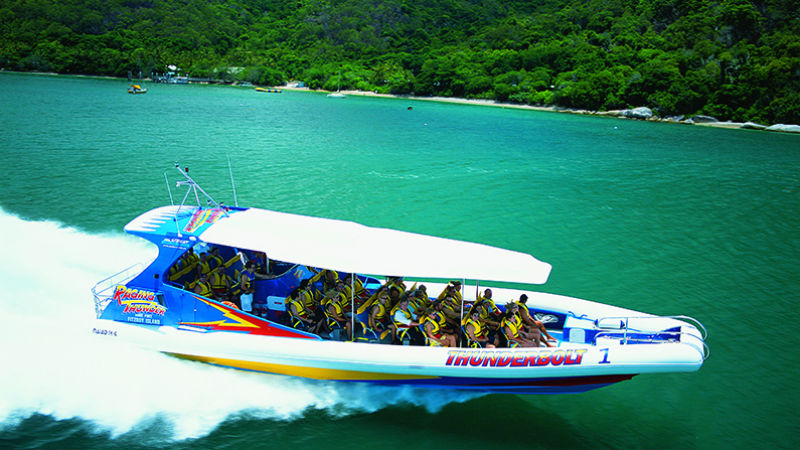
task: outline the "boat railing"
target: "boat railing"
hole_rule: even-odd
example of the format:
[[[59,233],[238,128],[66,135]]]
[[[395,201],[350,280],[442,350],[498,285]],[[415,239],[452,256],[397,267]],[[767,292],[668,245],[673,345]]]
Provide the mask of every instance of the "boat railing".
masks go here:
[[[698,320],[692,317],[683,315],[675,315],[673,316],[611,316],[599,318],[595,320],[595,324],[598,328],[605,329],[612,329],[629,330],[629,324],[631,319],[642,320],[649,320],[672,319],[685,322],[697,329],[700,333],[699,337],[703,342],[708,338],[708,333],[703,324]],[[604,321],[613,323],[604,324]],[[658,330],[649,330],[653,332]],[[634,330],[637,331],[644,331],[642,330]]]
[[[94,298],[96,315],[98,319],[111,300],[111,296],[105,293],[117,285],[126,283],[132,279],[143,270],[143,263],[137,263],[98,282],[91,290]]]
[[[636,334],[621,333],[618,331],[603,331],[598,333],[594,337],[593,344],[597,345],[598,339],[602,337],[619,341],[620,345],[641,344],[656,344],[675,343],[680,342],[691,346],[699,352],[705,361],[710,355],[710,348],[706,342],[693,333],[676,331],[672,332],[668,331],[656,332],[640,332]],[[690,340],[674,339],[654,339],[661,334],[675,335],[676,337],[683,336],[694,338]],[[649,338],[642,338],[640,334],[649,334]]]

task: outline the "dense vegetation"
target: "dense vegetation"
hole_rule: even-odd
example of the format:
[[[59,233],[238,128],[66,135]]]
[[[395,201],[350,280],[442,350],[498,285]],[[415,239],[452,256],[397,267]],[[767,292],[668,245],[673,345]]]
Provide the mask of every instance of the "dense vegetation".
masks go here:
[[[168,64],[180,66],[181,72],[229,81],[240,79],[262,84],[278,84],[289,79],[302,80],[312,88],[334,89],[340,77],[342,88],[406,94],[452,96],[601,110],[647,105],[663,116],[702,113],[728,120],[800,123],[800,3],[796,0],[743,1],[739,0],[329,0],[0,0],[0,67],[7,69],[124,76],[131,72],[165,72]]]

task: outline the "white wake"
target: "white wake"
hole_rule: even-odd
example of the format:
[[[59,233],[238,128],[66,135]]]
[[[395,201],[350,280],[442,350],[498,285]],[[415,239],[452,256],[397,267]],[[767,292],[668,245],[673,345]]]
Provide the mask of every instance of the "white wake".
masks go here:
[[[53,222],[23,220],[0,209],[0,339],[2,343],[0,377],[0,429],[12,427],[33,414],[46,414],[58,420],[76,417],[93,423],[100,429],[118,436],[158,418],[170,424],[172,440],[204,436],[231,415],[287,420],[299,418],[309,409],[323,409],[334,416],[374,411],[398,403],[415,404],[434,412],[449,403],[470,400],[475,394],[306,381],[301,379],[250,373],[179,360],[157,353],[122,345],[107,336],[95,336],[91,332],[94,309],[90,289],[98,281],[137,262],[149,263],[155,256],[155,248],[140,239],[121,234],[91,234]]]

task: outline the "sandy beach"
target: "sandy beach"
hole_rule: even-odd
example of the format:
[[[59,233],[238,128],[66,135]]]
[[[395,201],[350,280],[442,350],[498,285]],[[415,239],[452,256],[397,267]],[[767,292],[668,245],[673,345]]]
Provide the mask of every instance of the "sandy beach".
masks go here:
[[[485,106],[526,110],[565,113],[583,115],[595,115],[628,120],[639,120],[688,125],[696,125],[715,128],[736,129],[759,130],[789,132],[797,133],[791,129],[768,130],[768,125],[755,124],[751,122],[736,122],[724,121],[696,122],[689,119],[683,120],[677,120],[673,118],[663,118],[655,116],[648,119],[639,119],[622,116],[619,111],[597,111],[549,106],[539,106],[499,102],[492,100],[471,99],[450,97],[431,96],[427,97],[406,95],[385,94],[367,91],[349,90],[341,90],[342,95],[363,96],[438,102],[470,105]],[[275,88],[287,90],[326,93],[331,92],[324,90],[315,90],[304,87],[299,87],[295,84],[290,84]]]

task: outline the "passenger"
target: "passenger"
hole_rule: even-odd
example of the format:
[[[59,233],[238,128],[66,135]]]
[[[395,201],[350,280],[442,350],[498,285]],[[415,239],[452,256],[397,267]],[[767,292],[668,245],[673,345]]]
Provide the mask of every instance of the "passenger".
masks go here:
[[[414,316],[415,318],[419,318],[423,313],[430,305],[426,304],[423,293],[418,289],[408,291],[409,295],[408,294],[409,299],[408,308]]]
[[[185,262],[184,266],[188,264],[190,264],[199,263],[199,259],[195,253],[192,247],[191,247],[182,255],[181,259]]]
[[[479,311],[473,310],[470,316],[466,318],[465,327],[465,331],[472,345],[471,346],[482,348],[494,348],[495,346],[490,341],[488,335],[488,330],[481,321]]]
[[[181,259],[173,265],[168,274],[168,280],[173,282],[177,282],[183,278],[183,277],[192,273],[195,271],[197,264],[195,263],[190,263],[183,259]],[[173,268],[177,268],[179,266],[181,267],[179,269],[173,270]]]
[[[344,284],[341,280],[337,280],[335,288],[327,292],[326,291],[324,302],[326,298],[336,302],[341,305],[343,310],[346,312],[351,309],[351,304],[350,300],[344,293],[345,288]]]
[[[381,333],[387,329],[391,329],[388,303],[389,295],[384,291],[379,295],[377,303],[371,308],[368,323],[369,327],[377,333]]]
[[[434,342],[438,345],[446,347],[456,347],[456,336],[445,332],[442,328],[441,324],[443,320],[442,314],[440,311],[440,304],[437,304],[431,312],[425,315],[422,322],[425,334],[428,338],[430,342]]]
[[[327,316],[336,322],[339,326],[344,328],[346,333],[346,337],[348,340],[352,340],[351,327],[351,321],[346,316],[343,307],[339,302],[329,299],[327,302],[323,303]]]
[[[462,322],[462,304],[454,297],[452,293],[448,293],[443,300],[438,303],[442,306],[440,310],[444,315],[446,323],[445,330],[456,334],[460,334],[460,329]]]
[[[357,310],[357,314],[361,314],[367,311],[371,311],[371,309],[378,301],[379,296],[383,293],[388,293],[387,289],[387,285],[381,285]]]
[[[397,306],[400,300],[401,295],[403,291],[395,284],[391,284],[388,289],[389,298],[386,307],[390,310],[394,310],[395,306]]]
[[[315,290],[310,287],[309,279],[304,279],[300,281],[298,288],[300,291],[304,304],[305,308],[310,311],[315,311],[319,305],[319,302]]]
[[[492,290],[487,288],[484,292],[484,296],[478,296],[475,302],[484,302],[484,308],[488,308],[490,313],[496,314],[500,314],[500,310],[496,305],[492,297]]]
[[[450,282],[439,295],[436,300],[442,300],[449,294],[460,301],[461,301],[462,297],[461,292],[461,281],[450,281]]]
[[[310,270],[316,274],[310,279],[310,283],[312,284],[322,279],[323,286],[322,291],[325,292],[335,288],[335,285],[338,280],[338,273],[335,271],[326,269],[318,270],[312,267],[309,267]]]
[[[224,266],[220,265],[213,268],[209,280],[212,289],[216,297],[220,299],[226,299],[229,297],[231,288],[233,284],[233,280],[225,271]]]
[[[207,252],[200,253],[200,258],[198,264],[198,275],[209,275],[211,271],[211,267],[209,258]]]
[[[523,324],[518,314],[519,308],[516,303],[509,303],[506,307],[506,311],[501,322],[501,326],[508,341],[509,348],[513,341],[522,347],[539,347],[539,339],[538,330],[533,333],[526,333],[523,329]]]
[[[220,250],[218,246],[213,246],[210,251],[208,256],[209,262],[212,268],[212,269],[220,266],[224,264],[224,260],[220,255]]]
[[[497,333],[500,329],[501,312],[492,299],[492,293],[491,289],[486,289],[483,296],[479,296],[475,303],[471,307],[469,315],[475,310],[479,311],[482,322],[494,333]]]
[[[241,308],[244,312],[252,313],[252,308],[253,296],[255,292],[255,286],[254,281],[258,278],[264,278],[264,276],[256,272],[256,264],[252,261],[248,261],[245,271],[241,273],[238,286],[239,290],[242,292],[240,296]]]
[[[255,262],[256,266],[256,272],[260,273],[264,275],[268,275],[272,273],[271,270],[271,262],[265,253],[260,251],[255,251],[251,260]]]
[[[389,289],[392,287],[396,287],[399,291],[400,294],[406,291],[406,286],[404,282],[402,277],[392,276],[394,277],[387,277],[386,283]]]
[[[421,325],[415,320],[414,316],[409,307],[410,306],[408,291],[401,298],[397,306],[392,315],[392,343],[400,343],[397,336],[401,336],[403,332],[408,333],[411,328]]]
[[[368,291],[364,288],[363,284],[359,278],[351,273],[346,276],[343,282],[344,284],[344,293],[347,298],[351,298],[351,286],[353,286],[355,293],[354,298],[357,305],[359,305],[365,301],[369,296]]]
[[[198,281],[195,283],[193,291],[197,294],[207,298],[214,299],[215,297],[210,284],[208,281],[208,278],[206,274],[201,274]]]
[[[522,294],[516,303],[519,307],[520,317],[523,323],[531,329],[537,329],[540,333],[540,341],[549,347],[555,347],[557,342],[557,340],[550,335],[547,330],[542,321],[535,320],[531,315],[526,303],[528,299],[527,294]]]
[[[310,316],[309,311],[305,308],[300,289],[296,288],[289,294],[289,313],[292,320],[291,325],[297,329],[302,323],[302,328],[303,328],[315,333],[319,331],[318,330],[320,323],[314,321]]]
[[[423,284],[416,289],[421,292],[421,296],[425,299],[426,302],[430,304],[432,303],[428,295],[427,291],[427,287]]]

